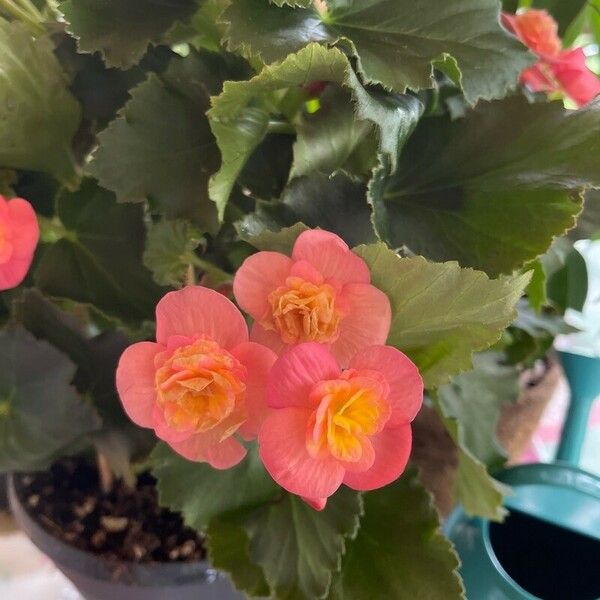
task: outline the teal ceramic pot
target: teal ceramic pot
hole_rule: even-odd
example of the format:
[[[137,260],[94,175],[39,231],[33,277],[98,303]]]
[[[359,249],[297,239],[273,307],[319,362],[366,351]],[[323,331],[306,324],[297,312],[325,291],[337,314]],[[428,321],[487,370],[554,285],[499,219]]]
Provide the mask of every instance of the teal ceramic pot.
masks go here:
[[[455,545],[462,562],[461,571],[468,600],[600,600],[600,478],[577,468],[592,403],[600,393],[600,359],[560,352],[561,361],[571,389],[571,400],[555,464],[520,465],[493,475],[512,488],[513,493],[504,500],[508,515],[504,523],[492,523],[485,519],[469,517],[460,507],[452,513],[445,526],[445,532]]]
[[[468,517],[460,507],[454,511],[446,523],[445,532],[455,545],[462,562],[461,571],[469,600],[595,600],[600,598],[600,479],[574,467],[556,464],[531,464],[508,469],[496,475],[498,479],[512,487],[513,495],[505,502],[510,514],[503,524],[491,523],[485,519]]]
[[[579,355],[566,352],[558,352],[570,388],[571,398],[569,409],[563,429],[556,459],[574,465],[578,464],[586,433],[590,413],[595,400],[600,394],[600,358]]]

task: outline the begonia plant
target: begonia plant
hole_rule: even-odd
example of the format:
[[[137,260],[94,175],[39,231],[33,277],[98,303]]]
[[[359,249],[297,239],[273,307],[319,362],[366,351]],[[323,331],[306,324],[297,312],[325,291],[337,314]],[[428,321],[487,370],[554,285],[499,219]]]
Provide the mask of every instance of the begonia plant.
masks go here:
[[[501,521],[506,488],[492,477],[506,458],[494,435],[501,405],[517,398],[519,374],[547,351],[554,336],[566,330],[558,315],[583,303],[580,257],[565,234],[576,226],[597,230],[600,175],[599,1],[391,0],[0,0],[0,470],[41,471],[66,454],[95,455],[105,490],[116,476],[132,485],[138,472],[152,470],[161,501],[202,534],[210,559],[246,596],[293,600],[456,599],[464,597],[453,545],[441,534],[441,518],[411,459],[414,420],[424,405],[433,410],[455,445],[459,464],[452,491],[467,513]]]

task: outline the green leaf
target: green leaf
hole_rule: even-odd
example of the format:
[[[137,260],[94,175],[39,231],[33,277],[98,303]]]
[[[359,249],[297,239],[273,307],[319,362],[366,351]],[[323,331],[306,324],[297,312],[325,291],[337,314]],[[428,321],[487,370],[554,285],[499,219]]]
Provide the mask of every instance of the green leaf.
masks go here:
[[[14,186],[18,181],[18,175],[16,171],[12,169],[8,169],[0,168],[0,194],[7,198],[11,198],[15,196]]]
[[[66,231],[65,237],[56,243],[45,247],[40,261],[35,270],[35,281],[40,290],[49,295],[91,304],[106,314],[132,324],[138,324],[144,319],[153,319],[155,305],[165,291],[154,283],[150,272],[141,264],[145,240],[145,231],[142,206],[124,205],[117,204],[112,193],[100,188],[91,180],[85,180],[79,190],[73,193],[62,193],[57,200],[57,213]]]
[[[70,89],[81,106],[85,133],[91,137],[106,127],[110,121],[114,119],[119,109],[124,106],[129,98],[129,91],[145,79],[148,71],[159,72],[165,69],[172,55],[171,51],[165,47],[155,48],[149,51],[142,63],[125,71],[107,67],[99,54],[82,54],[78,52],[76,40],[64,31],[53,34],[52,39],[56,46],[55,53],[70,82]],[[92,144],[95,139],[85,139],[86,144]]]
[[[600,186],[600,139],[596,134],[600,116],[600,101],[578,111],[565,111],[560,102],[529,104],[525,98],[516,96],[492,103],[482,103],[463,118],[452,122],[448,117],[424,119],[405,147],[395,175],[381,167],[376,173],[370,187],[375,226],[381,238],[394,248],[405,244],[414,252],[435,260],[457,259],[462,265],[482,269],[492,275],[512,271],[544,252],[555,236],[574,226],[576,216],[581,209],[580,190],[590,186]],[[535,228],[530,225],[534,214]]]
[[[246,593],[251,597],[266,597],[270,596],[270,590],[261,568],[250,561],[249,554],[249,545],[250,541],[242,520],[237,514],[213,518],[210,523],[206,537],[207,549],[211,563],[213,567],[229,574],[237,589]]]
[[[25,328],[37,338],[46,341],[69,358],[78,367],[73,381],[77,389],[92,401],[103,421],[103,437],[114,438],[127,434],[127,438],[121,445],[131,449],[144,436],[146,431],[132,424],[124,411],[115,387],[115,372],[120,356],[130,342],[127,336],[116,330],[108,330],[92,337],[89,324],[72,314],[60,309],[34,289],[26,289],[13,301],[12,320]],[[96,432],[93,437],[96,442],[100,432]]]
[[[548,336],[555,337],[560,334],[570,333],[574,332],[573,328],[565,323],[562,317],[551,312],[542,312],[538,314],[532,311],[524,300],[520,300],[517,306],[518,312],[518,316],[512,324],[512,326],[521,329],[530,335],[535,337]]]
[[[456,376],[450,384],[440,387],[438,391],[439,402],[443,408],[444,414],[457,420],[462,428],[464,446],[491,470],[499,469],[505,463],[505,455],[496,438],[496,428],[503,404],[516,402],[520,394],[519,371],[516,367],[502,364],[502,355],[494,352],[485,352],[474,356],[474,370]]]
[[[446,415],[444,407],[434,399],[434,405],[448,432],[457,446],[458,452],[458,469],[453,487],[455,499],[459,502],[466,513],[471,516],[477,515],[493,521],[502,521],[507,512],[502,505],[504,496],[510,492],[510,488],[492,478],[488,473],[484,464],[475,457],[465,444],[465,435],[462,423],[456,419]]]
[[[499,3],[495,0],[458,0],[451,2],[432,0],[420,3],[417,11],[411,0],[329,0],[326,22],[340,37],[349,39],[359,58],[360,67],[367,80],[378,82],[403,93],[407,87],[414,90],[433,86],[431,63],[448,54],[455,59],[462,74],[462,87],[468,102],[474,104],[477,100],[503,97],[509,89],[515,87],[520,72],[533,61],[520,43],[506,33],[499,25]]]
[[[163,219],[149,228],[143,259],[145,266],[152,271],[154,279],[159,285],[178,287],[184,282],[189,265],[193,263],[194,252],[201,242],[203,233],[187,221],[170,221]]]
[[[418,123],[424,111],[424,106],[418,98],[409,94],[402,95],[384,92],[375,87],[362,87],[354,71],[348,70],[347,84],[351,89],[357,114],[357,118],[370,121],[376,126],[379,139],[379,151],[389,163],[393,172],[397,165],[397,159]]]
[[[519,7],[520,1],[518,0],[503,0],[502,3],[503,10],[507,12],[515,13]]]
[[[281,7],[287,5],[293,7],[299,7],[308,8],[313,4],[313,0],[269,0],[275,5]]]
[[[46,342],[37,340],[23,329],[0,331],[0,470],[30,470],[47,468],[61,453],[100,426],[99,418],[91,406],[84,402],[71,383],[75,374],[75,367],[69,359]]]
[[[241,238],[249,243],[259,250],[268,250],[282,253],[291,256],[293,246],[298,236],[304,231],[308,229],[303,223],[298,223],[290,227],[283,228],[277,231],[273,231],[265,228],[263,219],[258,218],[253,219],[247,219],[238,225],[238,232]]]
[[[214,52],[219,52],[221,48],[221,41],[225,34],[225,25],[221,23],[219,17],[228,3],[223,0],[204,0],[194,14],[186,23],[178,22],[172,28],[164,37],[162,42],[170,46],[181,43],[187,43],[197,50],[205,49]]]
[[[529,280],[529,274],[490,280],[484,272],[460,268],[456,262],[432,263],[421,257],[401,258],[382,243],[355,247],[355,252],[366,261],[371,271],[372,283],[389,297],[392,308],[392,323],[387,343],[405,352],[419,367],[427,387],[434,387],[445,383],[449,376],[471,368],[471,353],[489,347],[499,339],[501,332],[516,316],[515,306]]]
[[[510,488],[491,477],[487,471],[485,466],[460,444],[458,449],[459,459],[458,469],[454,485],[454,492],[456,500],[469,516],[479,516],[494,521],[500,522],[506,517],[506,511],[503,506],[504,497],[510,494]],[[458,430],[456,430],[455,437],[459,438]],[[450,425],[446,428],[451,431]]]
[[[312,45],[295,55],[290,56],[280,64],[266,67],[256,76],[249,81],[225,82],[221,95],[213,99],[212,106],[208,114],[212,130],[217,140],[222,156],[221,170],[210,180],[210,196],[217,206],[220,218],[224,215],[226,204],[236,179],[247,160],[266,134],[269,120],[269,110],[266,103],[266,96],[279,90],[302,86],[313,81],[327,80],[342,81],[349,63],[341,52],[327,49],[317,45]]]
[[[375,236],[370,219],[370,212],[366,197],[366,187],[363,183],[354,182],[344,175],[339,174],[330,178],[323,175],[316,175],[294,179],[286,188],[279,202],[258,202],[256,211],[246,216],[238,225],[239,230],[243,232],[251,231],[255,236],[261,231],[277,231],[284,227],[301,222],[312,228],[318,227],[336,233],[350,245],[375,242]]]
[[[221,95],[213,99],[212,107],[208,113],[212,129],[222,154],[221,170],[211,179],[209,190],[222,218],[230,193],[245,163],[268,132],[271,115],[285,111],[281,106],[277,107],[276,94],[290,90],[302,93],[302,88],[312,82],[319,81],[333,82],[343,86],[351,92],[335,99],[342,103],[343,120],[350,129],[341,130],[333,104],[327,114],[327,97],[324,112],[316,118],[318,123],[312,124],[309,115],[301,121],[298,141],[296,145],[294,174],[306,173],[321,162],[320,170],[328,175],[343,167],[364,172],[370,167],[373,148],[373,135],[378,137],[380,151],[394,164],[398,153],[420,118],[424,107],[415,97],[392,95],[364,88],[353,71],[347,58],[340,50],[326,48],[317,44],[310,44],[296,54],[292,54],[280,63],[265,67],[258,75],[248,81],[226,82]],[[342,144],[329,138],[334,131],[344,138]],[[356,117],[352,115],[351,105],[355,107]],[[367,149],[358,146],[368,143]]]
[[[218,149],[204,113],[208,109],[210,95],[219,93],[224,78],[237,77],[242,71],[240,65],[216,55],[191,53],[187,58],[174,58],[166,72],[161,75],[152,74],[132,91],[130,99],[122,113],[99,137],[99,145],[91,165],[91,173],[99,180],[101,185],[115,192],[120,202],[141,202],[149,197],[157,206],[159,211],[170,218],[189,218],[210,232],[216,229],[216,209],[208,197],[208,181],[210,174],[218,169]]]
[[[357,536],[348,545],[341,572],[334,580],[329,600],[360,600],[386,598],[397,600],[431,599],[448,600],[464,599],[464,590],[458,574],[459,560],[450,543],[440,532],[440,521],[431,496],[419,482],[413,469],[409,469],[403,476],[394,483],[365,495],[365,513]]]
[[[37,338],[47,341],[66,356],[79,367],[84,369],[87,375],[92,375],[95,367],[93,362],[84,328],[84,323],[76,317],[61,310],[47,299],[35,288],[30,288],[22,291],[15,299],[12,306],[12,316],[14,321],[26,329]]]
[[[542,309],[543,305],[547,303],[546,288],[546,276],[543,265],[539,257],[527,265],[526,271],[531,271],[532,275],[531,280],[526,291],[528,300],[532,308],[538,312]]]
[[[600,42],[600,0],[592,0],[588,7],[588,11],[590,23],[590,28],[592,31],[596,43]]]
[[[582,255],[573,247],[573,243],[566,238],[558,238],[553,244],[548,251],[541,259],[547,277],[546,286],[547,297],[556,308],[563,313],[569,308],[581,311],[586,300],[588,289],[588,275],[586,262]]]
[[[47,36],[33,38],[29,29],[23,24],[16,22],[8,22],[0,18],[0,165],[16,169],[43,171],[53,175],[64,183],[71,185],[76,178],[76,167],[71,147],[72,139],[78,128],[81,116],[81,108],[69,91],[67,78],[53,52],[53,45]]]
[[[534,312],[525,300],[520,300],[517,306],[518,310],[517,318],[508,330],[509,344],[504,350],[511,364],[521,364],[525,366],[531,366],[535,360],[543,357],[551,347],[556,336],[562,333],[571,333],[576,330],[566,324],[561,315],[544,310],[539,313]]]
[[[329,501],[323,511],[315,511],[297,496],[285,493],[280,500],[253,515],[245,522],[250,539],[250,559],[262,568],[275,597],[287,600],[312,600],[326,597],[332,580],[332,574],[340,569],[342,557],[345,549],[345,538],[353,538],[357,533],[362,512],[361,495],[343,486]]]
[[[225,470],[217,470],[205,463],[196,463],[188,461],[170,449],[168,445],[161,443],[156,446],[149,459],[153,473],[158,481],[157,485],[161,504],[181,512],[187,525],[205,531],[211,519],[231,511],[258,506],[273,499],[278,494],[279,489],[264,469],[255,449],[250,449],[246,458],[236,467]]]
[[[595,239],[600,233],[600,190],[589,190],[585,195],[584,209],[577,219],[577,226],[569,232],[569,239],[576,241],[582,239]]]
[[[332,42],[330,33],[316,10],[290,7],[281,2],[279,9],[268,0],[233,0],[223,14],[223,19],[228,25],[226,36],[229,50],[244,50],[249,49],[267,63],[284,59],[290,54],[297,52],[312,42]],[[337,79],[327,79],[323,81],[337,81]]]
[[[297,139],[294,149],[294,163],[290,178],[316,172],[328,175],[340,170],[359,177],[369,174],[375,164],[377,151],[381,152],[395,169],[397,156],[417,124],[423,112],[423,105],[416,96],[387,93],[377,89],[363,87],[353,70],[348,68],[345,81],[346,89],[334,84],[329,84],[319,98],[319,110],[314,114],[305,113],[297,126]]]
[[[234,124],[216,116],[215,108],[218,108],[217,97],[212,109],[208,112],[212,130],[221,151],[222,159],[221,167],[216,175],[211,178],[209,185],[209,196],[215,202],[220,221],[224,218],[226,205],[236,180],[248,159],[268,132],[269,115],[264,109],[248,107],[239,115]]]
[[[316,172],[327,176],[340,170],[358,177],[365,177],[375,165],[378,143],[372,123],[357,119],[349,92],[338,86],[329,85],[319,98],[320,106],[316,114],[305,113],[297,128],[297,138],[294,148],[294,164],[289,178],[298,177]]]
[[[294,135],[273,133],[267,135],[250,156],[238,178],[238,184],[244,194],[256,199],[266,200],[279,198],[288,181],[292,162]]]
[[[193,14],[197,6],[196,0],[102,0],[61,0],[58,7],[67,23],[68,31],[78,39],[79,51],[92,53],[96,51],[101,52],[107,65],[112,67],[127,68],[137,63],[145,53],[150,42],[157,39],[171,27],[176,21],[185,20]]]
[[[460,0],[449,3],[442,0],[429,0],[420,3],[417,11],[410,0],[329,0],[327,10],[322,16],[314,9],[284,7],[277,10],[265,0],[234,0],[223,17],[230,23],[228,37],[231,48],[248,46],[266,62],[278,60],[312,42],[336,43],[348,47],[357,56],[359,69],[368,83],[380,83],[399,92],[434,87],[433,66],[450,54],[460,71],[462,88],[468,101],[473,104],[478,100],[503,97],[508,89],[516,87],[519,73],[535,60],[520,43],[501,28],[499,21],[499,3],[495,0]]]

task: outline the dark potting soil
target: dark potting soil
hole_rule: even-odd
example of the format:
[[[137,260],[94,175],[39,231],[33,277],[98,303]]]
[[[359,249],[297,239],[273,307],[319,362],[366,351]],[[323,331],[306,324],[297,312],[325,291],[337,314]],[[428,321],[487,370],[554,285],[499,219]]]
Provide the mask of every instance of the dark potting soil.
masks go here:
[[[490,525],[490,536],[492,545],[498,559],[509,575],[528,592],[544,600],[597,600],[600,596],[600,541],[590,538],[515,511],[502,524],[494,523]]]
[[[111,491],[105,495],[100,488],[97,469],[91,464],[79,459],[66,459],[57,463],[48,471],[30,474],[21,474],[14,476],[17,492],[29,514],[54,536],[79,549],[101,555],[108,560],[144,563],[177,561],[182,562],[194,562],[204,559],[206,555],[202,539],[196,531],[184,525],[179,515],[159,506],[154,478],[148,473],[140,475],[135,489],[128,488],[120,480],[116,480]]]

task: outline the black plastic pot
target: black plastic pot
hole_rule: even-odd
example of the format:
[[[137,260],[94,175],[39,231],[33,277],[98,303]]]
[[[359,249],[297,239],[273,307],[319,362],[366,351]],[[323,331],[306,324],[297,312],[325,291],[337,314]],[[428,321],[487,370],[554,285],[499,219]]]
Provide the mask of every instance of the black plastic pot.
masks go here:
[[[47,532],[26,509],[22,502],[13,477],[9,475],[8,484],[8,491],[10,506],[14,517],[22,529],[42,552],[51,558],[56,565],[77,588],[86,600],[243,600],[243,596],[235,591],[227,578],[215,570],[205,561],[194,563],[162,563],[140,564],[123,562],[117,563],[107,561],[101,557],[78,549],[69,545]]]

